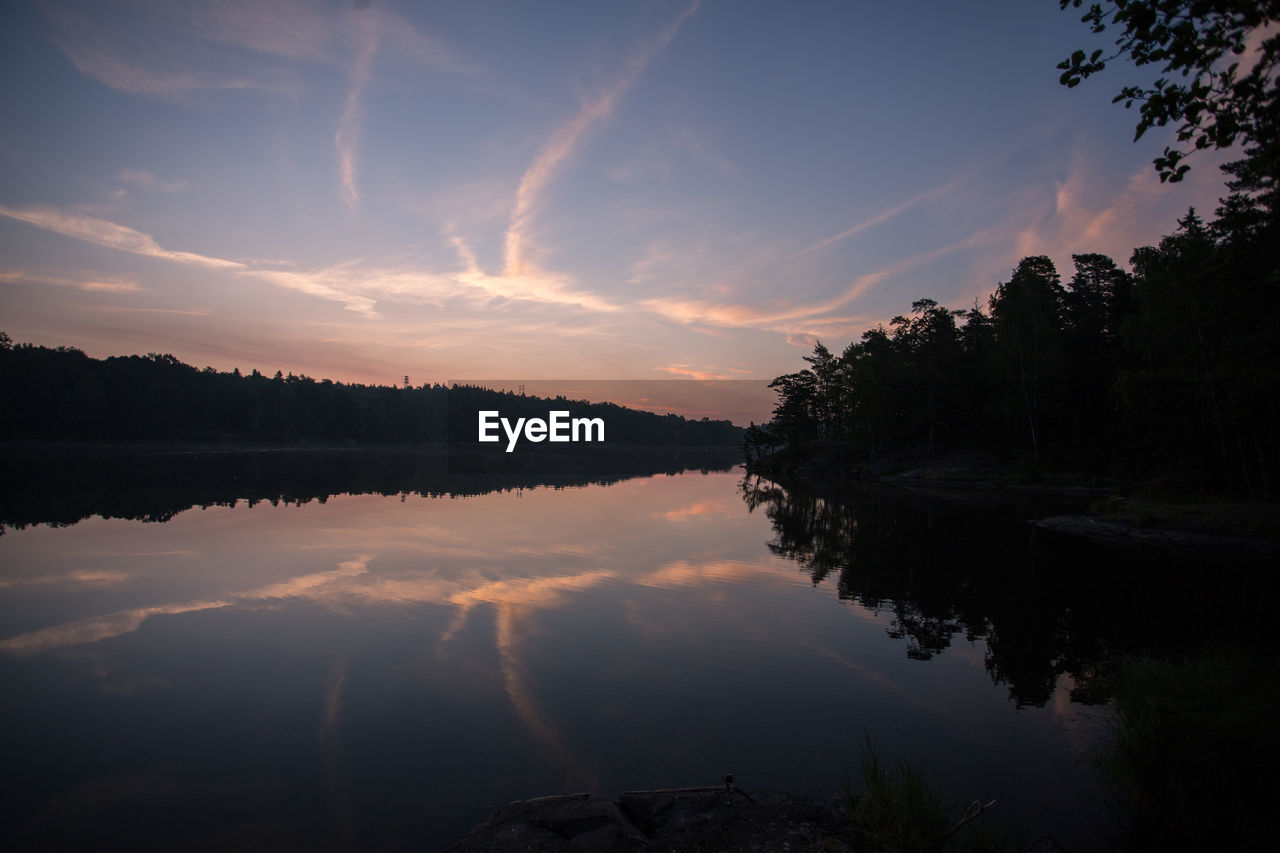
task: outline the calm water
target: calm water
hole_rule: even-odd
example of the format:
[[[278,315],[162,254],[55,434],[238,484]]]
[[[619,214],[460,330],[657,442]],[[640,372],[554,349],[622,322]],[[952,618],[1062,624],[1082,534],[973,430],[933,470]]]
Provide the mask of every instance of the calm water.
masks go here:
[[[1097,735],[1098,709],[1071,701],[1071,692],[1104,649],[1183,636],[1190,588],[1204,601],[1204,584],[1153,584],[1150,570],[1123,557],[1119,565],[1032,539],[1018,511],[936,504],[908,496],[870,494],[839,501],[794,494],[735,472],[638,477],[604,485],[480,492],[465,497],[367,494],[187,509],[161,523],[93,516],[67,526],[8,529],[0,539],[0,731],[6,764],[0,846],[21,848],[134,847],[145,842],[189,849],[250,845],[282,849],[434,849],[461,835],[504,801],[553,793],[714,784],[731,769],[742,785],[827,795],[840,790],[867,736],[889,752],[924,760],[933,778],[955,799],[994,798],[1001,823],[1082,845],[1105,831],[1106,810],[1083,756]]]

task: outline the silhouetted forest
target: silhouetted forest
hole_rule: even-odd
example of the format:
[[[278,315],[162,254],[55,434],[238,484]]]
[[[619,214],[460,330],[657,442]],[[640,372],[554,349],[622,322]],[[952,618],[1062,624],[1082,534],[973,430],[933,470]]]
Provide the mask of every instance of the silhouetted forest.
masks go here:
[[[818,342],[804,369],[773,380],[780,399],[770,424],[748,428],[747,445],[752,456],[822,438],[851,443],[859,457],[975,449],[1013,453],[1030,462],[1152,479],[1179,488],[1273,497],[1280,433],[1276,373],[1280,360],[1280,303],[1274,294],[1280,279],[1280,216],[1236,198],[1226,200],[1217,220],[1207,224],[1191,210],[1157,246],[1134,250],[1127,271],[1102,254],[1073,254],[1075,270],[1066,284],[1048,256],[1025,257],[982,307],[954,311],[927,299],[914,302],[910,314],[868,331],[837,355]]]
[[[929,299],[914,301],[910,314],[866,332],[837,356],[819,342],[806,360],[810,367],[773,380],[780,399],[770,423],[749,428],[746,443],[751,456],[820,439],[852,446],[860,459],[970,448],[1014,453],[1033,463],[1116,472],[1178,488],[1273,497],[1280,432],[1277,380],[1280,325],[1280,131],[1280,38],[1266,29],[1280,13],[1278,3],[1135,2],[1091,3],[1081,19],[1094,35],[1110,31],[1116,51],[1078,49],[1058,65],[1061,85],[1071,88],[1122,59],[1141,82],[1124,85],[1112,102],[1137,108],[1136,140],[1152,127],[1175,127],[1177,141],[1152,162],[1162,182],[1181,181],[1196,150],[1229,150],[1239,158],[1222,165],[1228,191],[1210,224],[1190,210],[1174,234],[1132,253],[1127,271],[1103,254],[1073,254],[1074,272],[1066,284],[1048,256],[1025,257],[989,299],[987,308],[948,309]],[[1254,36],[1263,36],[1248,66],[1236,61]],[[1059,0],[1060,8],[1080,9],[1083,0]]]
[[[5,401],[6,416],[0,420],[0,440],[39,440],[364,443],[475,442],[478,409],[498,409],[505,418],[546,417],[550,408],[570,411],[573,417],[602,417],[607,425],[605,437],[609,444],[742,446],[742,429],[725,420],[696,420],[629,409],[613,404],[542,398],[473,387],[436,385],[401,387],[348,384],[293,375],[229,372],[195,368],[166,353],[96,359],[75,348],[14,344],[0,332],[0,399]],[[525,441],[520,450],[549,449]],[[502,451],[505,443],[482,447]]]

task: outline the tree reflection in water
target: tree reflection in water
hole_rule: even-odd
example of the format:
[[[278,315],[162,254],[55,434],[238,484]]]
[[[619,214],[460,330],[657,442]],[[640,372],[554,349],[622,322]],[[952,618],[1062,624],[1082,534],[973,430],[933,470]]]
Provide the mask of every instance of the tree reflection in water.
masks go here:
[[[956,637],[985,642],[985,666],[994,683],[1006,685],[1016,707],[1044,706],[1064,673],[1072,679],[1074,700],[1103,700],[1093,688],[1096,677],[1119,652],[1179,652],[1211,642],[1256,644],[1263,614],[1248,615],[1262,596],[1241,592],[1259,584],[1256,570],[1198,559],[1101,546],[1038,534],[1027,522],[1036,508],[1010,501],[954,501],[888,488],[813,491],[803,486],[786,487],[749,474],[739,486],[749,510],[763,508],[774,528],[770,551],[797,564],[817,587],[834,576],[838,596],[876,613],[891,612],[887,635],[905,642],[907,657],[924,662],[946,652]],[[1206,619],[1204,613],[1236,613],[1236,619]]]

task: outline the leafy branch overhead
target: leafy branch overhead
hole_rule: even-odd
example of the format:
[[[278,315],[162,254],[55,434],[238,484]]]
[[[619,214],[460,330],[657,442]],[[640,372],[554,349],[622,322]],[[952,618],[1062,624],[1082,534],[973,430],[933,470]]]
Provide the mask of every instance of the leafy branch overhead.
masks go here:
[[[1151,128],[1177,124],[1177,140],[1190,148],[1167,148],[1154,162],[1162,181],[1179,182],[1190,167],[1182,160],[1193,150],[1228,147],[1239,141],[1245,145],[1245,159],[1227,169],[1243,181],[1242,190],[1273,190],[1275,178],[1275,130],[1278,126],[1277,69],[1280,64],[1280,33],[1265,28],[1280,18],[1280,0],[1114,0],[1108,3],[1091,3],[1082,18],[1095,34],[1119,30],[1115,53],[1104,57],[1104,50],[1077,50],[1058,65],[1062,85],[1074,87],[1115,60],[1126,57],[1136,66],[1157,65],[1163,74],[1149,85],[1126,85],[1113,100],[1129,108],[1139,104],[1140,119],[1136,128],[1135,141]],[[1082,7],[1082,0],[1059,0],[1061,9]],[[1248,55],[1254,33],[1263,37],[1254,55]]]

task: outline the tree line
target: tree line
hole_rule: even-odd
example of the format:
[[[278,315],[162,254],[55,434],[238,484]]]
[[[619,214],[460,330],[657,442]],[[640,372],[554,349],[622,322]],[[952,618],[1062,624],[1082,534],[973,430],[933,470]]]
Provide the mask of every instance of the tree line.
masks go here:
[[[746,440],[751,456],[823,438],[850,443],[860,458],[873,459],[889,453],[935,453],[960,449],[1010,451],[1032,462],[1163,479],[1179,487],[1271,497],[1280,433],[1276,378],[1280,315],[1275,289],[1280,280],[1280,229],[1272,209],[1233,195],[1209,224],[1190,210],[1173,234],[1133,252],[1128,271],[1100,254],[1073,254],[1074,272],[1066,283],[1048,256],[1024,257],[982,308],[948,309],[927,298],[914,302],[910,313],[870,330],[837,355],[819,342],[805,359],[810,366],[772,381],[779,398],[770,423],[749,428]]]
[[[1158,68],[1156,79],[1123,85],[1112,101],[1137,110],[1136,141],[1152,128],[1175,128],[1176,141],[1152,162],[1162,182],[1182,181],[1194,151],[1235,148],[1238,158],[1223,165],[1228,193],[1210,224],[1189,211],[1174,234],[1132,253],[1127,271],[1102,254],[1073,254],[1074,274],[1065,284],[1049,257],[1025,257],[988,300],[987,309],[949,310],[928,299],[914,302],[911,313],[869,331],[837,356],[818,342],[804,369],[773,381],[780,398],[771,423],[751,427],[745,440],[750,456],[824,437],[852,444],[863,459],[898,451],[974,448],[1010,450],[1031,460],[1152,477],[1183,488],[1273,497],[1280,432],[1277,381],[1280,304],[1274,292],[1280,281],[1280,31],[1280,0],[1106,0],[1088,3],[1081,19],[1094,35],[1110,33],[1114,47],[1075,51],[1058,65],[1061,85],[1072,88],[1118,63],[1139,76]],[[1057,0],[1061,9],[1081,9],[1084,0]]]
[[[550,408],[569,410],[573,416],[604,418],[608,443],[628,444],[741,446],[743,430],[726,420],[693,420],[672,414],[662,415],[612,404],[544,398],[475,387],[426,384],[417,387],[350,384],[277,371],[271,378],[255,370],[248,374],[193,367],[168,354],[133,355],[96,359],[75,348],[16,344],[0,332],[0,399],[5,401],[6,416],[0,419],[0,440],[141,441],[383,443],[475,442],[478,410],[497,409],[506,417],[546,417]]]

